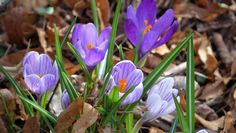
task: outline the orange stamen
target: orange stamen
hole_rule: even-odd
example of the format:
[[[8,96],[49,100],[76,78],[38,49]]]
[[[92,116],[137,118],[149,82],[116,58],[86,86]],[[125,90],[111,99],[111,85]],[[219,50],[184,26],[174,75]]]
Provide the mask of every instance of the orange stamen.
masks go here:
[[[146,34],[151,30],[152,26],[153,25],[147,25],[144,30],[143,32],[144,36]]]
[[[121,79],[119,82],[119,92],[122,92],[122,94],[125,90],[127,84],[125,79]]]
[[[88,49],[90,50],[95,46],[91,43],[89,43],[87,46]]]

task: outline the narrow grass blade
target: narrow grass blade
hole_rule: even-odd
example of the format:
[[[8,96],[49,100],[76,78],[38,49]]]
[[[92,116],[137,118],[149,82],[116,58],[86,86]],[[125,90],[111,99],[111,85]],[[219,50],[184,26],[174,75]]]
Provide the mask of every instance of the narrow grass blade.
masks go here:
[[[112,117],[115,113],[115,112],[118,108],[123,100],[134,90],[136,86],[131,87],[122,97],[121,97],[117,103],[114,103],[114,104],[111,109],[109,113],[108,112],[107,116],[105,116],[102,126],[103,127],[110,121]]]
[[[17,95],[24,97],[28,97],[27,96],[24,92],[22,88],[20,86],[9,73],[5,70],[1,64],[0,65],[0,71],[4,74],[7,79],[11,84],[16,91]],[[31,116],[32,116],[34,115],[32,107],[27,103],[23,101],[22,102],[27,113],[28,114]]]
[[[115,39],[118,25],[119,15],[120,17],[120,12],[122,1],[123,0],[118,0],[116,8],[114,17],[112,25],[112,29],[109,42],[108,48],[108,52],[106,68],[105,73],[107,73],[110,69],[112,66],[112,59],[114,51]]]
[[[176,108],[177,113],[179,122],[180,122],[181,130],[182,128],[183,133],[189,133],[189,128],[184,115],[182,110],[176,97],[173,95],[174,101]]]
[[[178,56],[181,51],[188,43],[188,42],[192,37],[192,33],[190,33],[181,43],[177,45],[177,46],[174,50],[170,51],[172,52],[166,56],[162,61],[151,73],[147,78],[143,81],[144,89],[141,99],[155,83],[161,75],[167,68],[172,61]],[[130,111],[140,102],[138,101],[134,103],[130,105],[128,105],[125,109],[126,111]],[[120,121],[123,121],[125,117],[126,114],[122,114],[121,118],[120,116]]]
[[[121,43],[118,48],[120,57],[121,60],[125,60],[125,56],[122,45]]]
[[[91,0],[91,4],[93,15],[93,20],[99,34],[99,24],[97,12],[96,1],[97,0]]]
[[[176,116],[173,122],[170,130],[169,133],[175,133],[176,132],[176,128],[178,124],[178,117]]]
[[[20,99],[34,107],[34,108],[40,112],[41,112],[41,114],[47,117],[51,122],[56,123],[56,120],[54,116],[46,110],[41,107],[41,106],[37,104],[22,96],[18,96],[20,97]]]
[[[195,99],[194,90],[195,92],[194,86],[195,88],[194,83],[195,79],[194,78],[194,53],[193,38],[191,38],[189,42],[189,44],[187,50],[187,67],[186,76],[186,101],[187,103],[186,108],[186,112],[187,120],[190,132],[190,133],[194,133],[195,121]]]
[[[70,42],[67,42],[68,47],[76,59],[80,65],[85,75],[87,82],[90,82],[88,83],[92,82],[91,76],[86,66],[83,61],[82,57],[80,55],[73,46]]]
[[[76,100],[79,96],[74,86],[68,77],[66,73],[62,72],[62,75],[65,81],[65,85],[67,89],[68,87],[71,91],[73,96],[73,100]]]
[[[62,49],[61,51],[59,36],[57,27],[54,27],[55,37],[55,41],[56,51],[56,55],[61,63],[62,63],[63,68],[64,66],[64,64],[62,54]]]
[[[66,32],[66,34],[65,34],[61,43],[60,47],[63,48],[64,45],[70,33],[72,28],[76,22],[77,18],[77,16],[75,17],[74,18]]]
[[[134,52],[134,56],[133,60],[134,64],[137,64],[138,63],[139,53],[140,46],[142,35],[142,33],[140,33],[140,37],[139,38],[138,43],[135,48]]]

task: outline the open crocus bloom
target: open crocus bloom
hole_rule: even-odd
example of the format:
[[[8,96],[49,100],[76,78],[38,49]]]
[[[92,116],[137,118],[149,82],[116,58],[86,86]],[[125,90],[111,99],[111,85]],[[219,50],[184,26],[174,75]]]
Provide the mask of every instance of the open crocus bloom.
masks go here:
[[[143,90],[143,83],[142,85],[143,78],[143,74],[141,70],[140,69],[136,69],[136,67],[132,62],[128,60],[123,60],[125,61],[121,61],[114,66],[112,71],[108,85],[107,91],[106,95],[107,94],[108,96],[115,85],[119,90],[119,97],[120,99],[123,95],[125,93],[134,86],[136,86],[134,90],[125,98],[121,104],[121,105],[125,105],[130,104],[136,101],[141,97]]]
[[[47,54],[40,54],[34,51],[30,51],[24,58],[23,63],[23,74],[24,80],[29,89],[34,93],[38,95],[42,95],[43,94],[49,89],[53,87],[57,82],[59,78],[58,73],[58,68],[56,63],[55,61],[53,65],[52,62],[52,60],[50,58]]]
[[[175,110],[175,106],[174,101],[172,95],[173,93],[176,97],[178,93],[178,90],[173,88],[174,83],[174,79],[172,78],[164,78],[166,79],[161,80],[158,84],[154,85],[149,92],[148,95],[146,103],[146,106],[148,110],[149,111],[145,112],[143,117],[144,119],[144,121],[151,121],[156,119],[159,117],[163,116],[172,112]],[[179,97],[176,98],[179,100]]]
[[[62,108],[66,109],[69,105],[70,103],[70,99],[67,91],[65,90],[67,89],[65,89],[62,94],[61,99],[61,104]]]
[[[124,27],[124,31],[126,35],[134,47],[136,47],[138,43],[139,39],[140,41],[139,58],[141,58],[153,49],[158,47],[167,42],[171,37],[177,29],[178,25],[177,21],[174,21],[174,14],[172,9],[167,10],[157,21],[156,20],[155,22],[157,9],[156,8],[156,1],[154,0],[142,0],[141,4],[138,6],[137,11],[133,10],[135,9],[130,5],[127,10],[127,18]]]
[[[80,54],[88,69],[91,72],[98,63],[102,61],[105,55],[107,49],[110,36],[111,27],[106,27],[101,33],[99,37],[98,34],[98,33],[94,24],[90,23],[86,24],[76,24],[73,30],[72,35],[72,42],[74,46]]]

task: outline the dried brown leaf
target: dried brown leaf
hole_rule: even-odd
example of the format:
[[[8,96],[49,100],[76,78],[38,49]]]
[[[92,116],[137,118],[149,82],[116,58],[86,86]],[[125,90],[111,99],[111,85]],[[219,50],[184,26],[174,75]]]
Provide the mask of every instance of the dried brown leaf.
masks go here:
[[[224,126],[224,130],[223,128],[224,133],[236,133],[236,130],[234,126],[235,122],[235,118],[234,120],[233,116],[231,112],[227,112],[225,117]]]
[[[150,129],[149,127],[149,133],[166,133],[164,131],[160,129],[155,127],[151,127]]]
[[[105,26],[108,26],[109,25],[109,21],[111,9],[110,10],[109,1],[107,0],[99,0],[95,1],[97,2],[97,9],[98,7],[101,14],[102,19]]]
[[[20,44],[24,43],[24,39],[30,35],[36,32],[33,25],[36,19],[36,14],[33,12],[27,11],[22,7],[14,7],[7,11],[6,12],[3,18],[3,26],[7,35],[9,43],[15,43]]]
[[[162,56],[164,56],[170,53],[170,49],[164,44],[165,45],[162,45],[159,47],[153,50],[152,49],[152,53],[156,53]]]
[[[82,112],[84,102],[80,99],[76,99],[78,100],[73,101],[66,110],[62,112],[59,116],[57,120],[57,125],[56,123],[55,129],[57,133],[63,133],[65,129],[69,128],[73,123],[76,119],[78,115]]]
[[[0,115],[6,114],[5,113],[4,103],[3,103],[4,101],[7,107],[7,110],[10,112],[14,112],[16,108],[16,100],[14,95],[7,89],[2,89],[1,88],[0,93],[2,96],[0,99]]]
[[[83,113],[80,117],[79,120],[76,121],[73,126],[72,133],[81,133],[85,132],[87,128],[91,126],[94,122],[95,123],[98,118],[99,113],[98,112],[98,111],[89,104],[88,103],[84,103],[83,109]]]
[[[23,133],[40,133],[40,124],[39,119],[35,116],[33,117],[28,117],[28,118],[25,123],[23,129]]]

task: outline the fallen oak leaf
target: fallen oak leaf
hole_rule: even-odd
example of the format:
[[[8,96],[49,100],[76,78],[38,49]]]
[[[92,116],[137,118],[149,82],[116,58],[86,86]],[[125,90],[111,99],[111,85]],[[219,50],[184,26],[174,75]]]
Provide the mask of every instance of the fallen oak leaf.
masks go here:
[[[94,123],[95,123],[98,118],[99,113],[98,112],[98,111],[89,104],[88,103],[84,103],[83,109],[83,113],[80,117],[74,124],[72,129],[72,133],[81,133],[85,132],[87,128],[88,128]]]
[[[57,120],[57,125],[56,123],[55,129],[57,133],[62,133],[73,124],[75,120],[76,120],[78,115],[82,112],[83,108],[83,100],[82,100],[78,98],[78,99],[72,102],[67,109],[62,112],[59,116]]]

